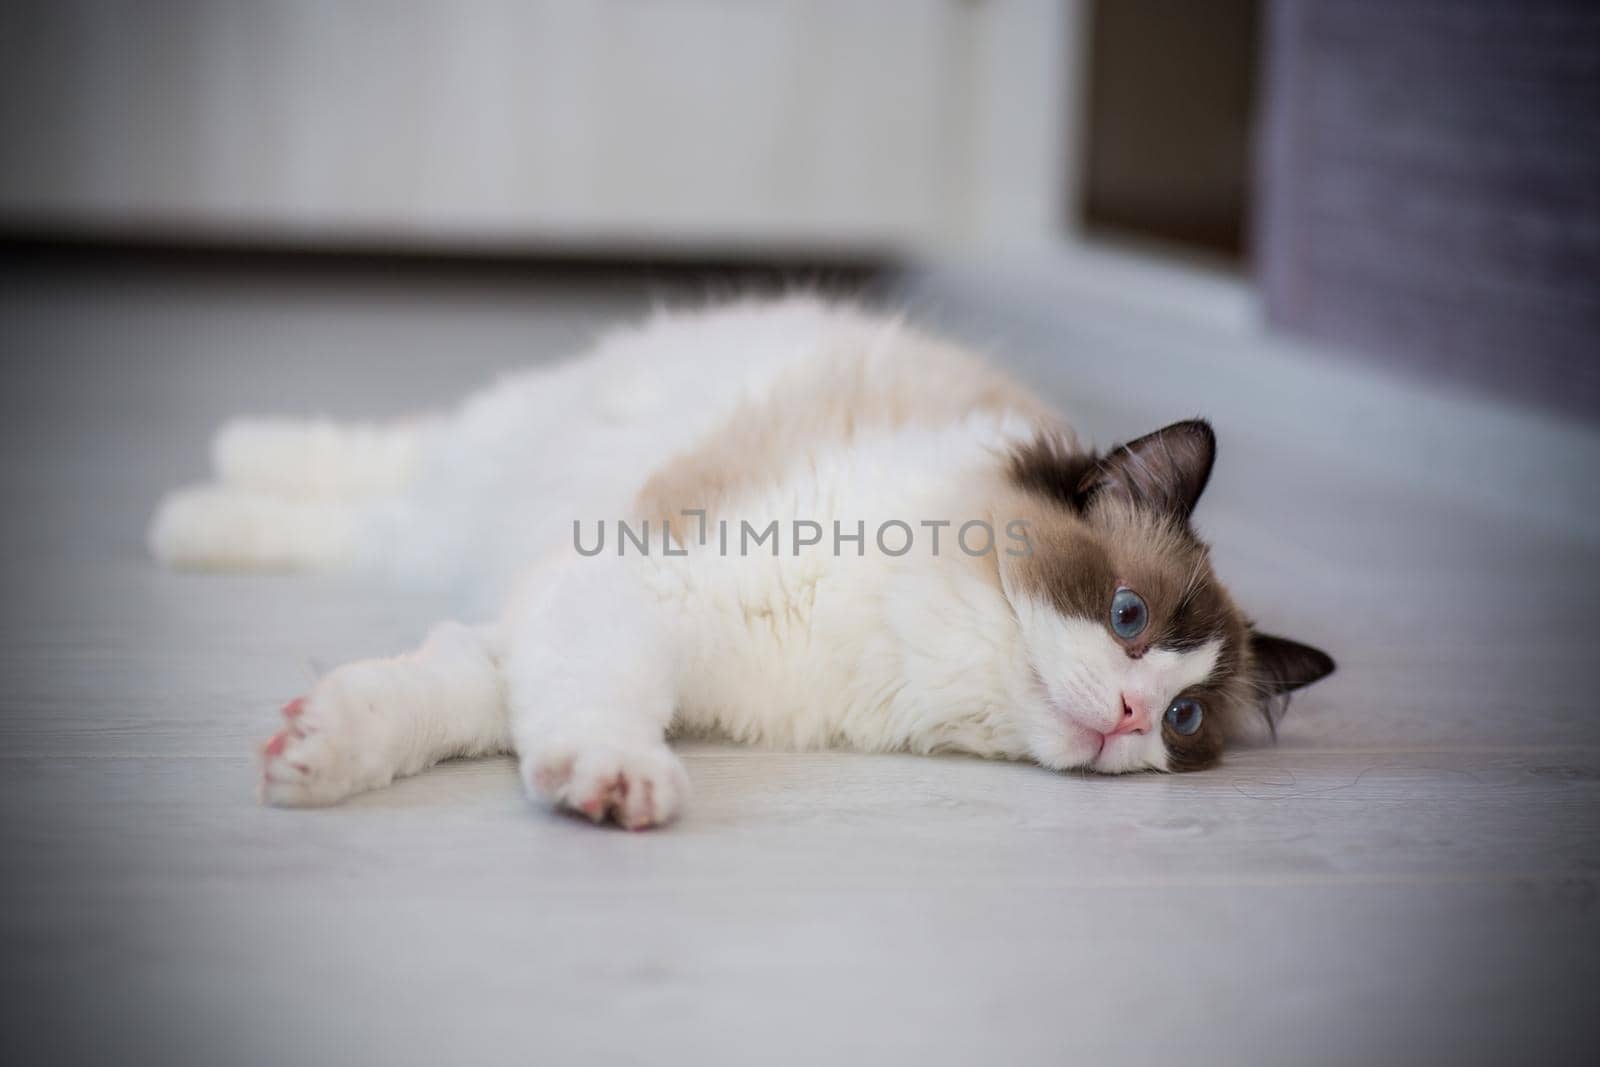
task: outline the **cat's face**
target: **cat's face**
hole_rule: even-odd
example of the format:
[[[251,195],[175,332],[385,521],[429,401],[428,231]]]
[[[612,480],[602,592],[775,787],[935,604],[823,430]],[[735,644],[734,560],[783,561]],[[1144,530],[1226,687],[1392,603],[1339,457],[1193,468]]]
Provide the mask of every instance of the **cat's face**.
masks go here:
[[[1119,773],[1141,770],[1191,770],[1209,766],[1220,757],[1227,734],[1273,697],[1321,678],[1333,669],[1332,660],[1317,649],[1255,631],[1216,579],[1205,547],[1190,529],[1189,516],[1209,477],[1216,446],[1209,425],[1196,420],[1171,426],[1100,456],[1073,453],[1046,436],[1014,452],[1008,473],[1020,495],[1015,506],[1028,525],[1031,555],[1003,559],[1001,574],[1042,699],[1021,724],[1031,752],[1045,766]]]

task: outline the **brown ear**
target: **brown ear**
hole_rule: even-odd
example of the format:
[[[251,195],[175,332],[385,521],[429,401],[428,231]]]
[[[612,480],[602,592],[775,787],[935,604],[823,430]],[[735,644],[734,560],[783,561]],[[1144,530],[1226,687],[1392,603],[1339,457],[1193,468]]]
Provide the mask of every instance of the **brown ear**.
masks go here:
[[[1334,672],[1335,664],[1331,657],[1319,649],[1285,638],[1252,630],[1250,636],[1250,645],[1254,667],[1254,678],[1261,694],[1266,697],[1277,696],[1309,685]]]
[[[1179,422],[1115,448],[1083,475],[1077,491],[1084,500],[1100,493],[1113,493],[1138,504],[1187,520],[1207,484],[1215,458],[1215,436],[1209,424],[1202,419]]]

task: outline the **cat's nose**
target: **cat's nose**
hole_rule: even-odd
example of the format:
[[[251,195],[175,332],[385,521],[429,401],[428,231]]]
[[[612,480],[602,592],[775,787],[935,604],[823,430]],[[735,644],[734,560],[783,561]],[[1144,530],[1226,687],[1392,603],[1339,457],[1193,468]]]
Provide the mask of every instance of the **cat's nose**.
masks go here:
[[[1122,696],[1122,714],[1118,723],[1106,736],[1115,736],[1132,733],[1139,734],[1147,734],[1151,727],[1151,718],[1147,702],[1137,695],[1125,693]]]

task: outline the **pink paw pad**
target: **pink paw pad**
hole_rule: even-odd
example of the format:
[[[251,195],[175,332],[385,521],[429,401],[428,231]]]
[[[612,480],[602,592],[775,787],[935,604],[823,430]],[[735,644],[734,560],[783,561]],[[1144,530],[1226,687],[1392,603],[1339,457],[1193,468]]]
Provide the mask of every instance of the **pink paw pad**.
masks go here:
[[[627,779],[620,774],[608,781],[601,782],[595,792],[579,806],[579,810],[596,822],[602,821],[609,815],[614,813],[620,816],[628,789]]]
[[[282,754],[288,741],[289,736],[288,731],[283,731],[272,736],[265,745],[263,749],[264,755],[268,757],[276,757]]]
[[[305,697],[298,697],[286,704],[281,710],[282,715],[288,719],[293,719],[298,717],[303,714],[305,705]]]

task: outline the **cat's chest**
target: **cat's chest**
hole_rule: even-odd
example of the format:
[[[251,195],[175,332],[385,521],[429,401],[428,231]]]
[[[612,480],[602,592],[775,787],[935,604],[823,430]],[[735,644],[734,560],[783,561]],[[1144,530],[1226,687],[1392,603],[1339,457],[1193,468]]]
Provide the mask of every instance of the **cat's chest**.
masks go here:
[[[745,738],[806,747],[844,742],[867,748],[955,747],[1001,755],[1010,750],[987,734],[953,745],[930,739],[970,719],[998,724],[1030,683],[1016,622],[999,584],[996,555],[1009,547],[1005,530],[985,525],[981,471],[991,441],[972,426],[918,431],[810,456],[780,479],[750,489],[713,520],[686,557],[658,562],[663,597],[675,605],[685,701],[720,726]]]
[[[710,567],[684,582],[681,614],[685,713],[742,738],[801,748],[843,743],[874,749],[958,749],[990,755],[1016,755],[1019,743],[1008,733],[1009,711],[1024,694],[1029,681],[1014,620],[1001,593],[970,560],[951,558],[834,557],[831,551],[798,558],[782,555]]]

